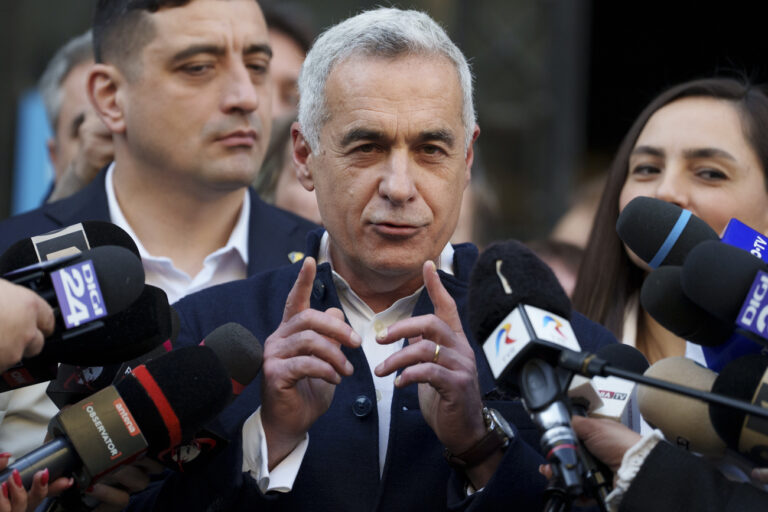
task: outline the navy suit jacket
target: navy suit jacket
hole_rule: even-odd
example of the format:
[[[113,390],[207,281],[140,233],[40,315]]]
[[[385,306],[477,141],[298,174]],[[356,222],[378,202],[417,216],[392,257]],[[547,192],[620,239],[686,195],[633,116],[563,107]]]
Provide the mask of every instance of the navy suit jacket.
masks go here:
[[[298,216],[263,202],[253,189],[249,188],[251,207],[249,223],[248,260],[247,276],[290,263],[289,252],[304,251],[307,233],[318,226]],[[90,220],[110,221],[105,184],[106,169],[102,171],[94,180],[82,190],[72,196],[43,206],[33,211],[12,217],[0,223],[0,254],[18,240],[56,230],[77,223]]]
[[[261,386],[258,378],[218,417],[222,427],[236,442],[202,474],[173,474],[162,484],[134,497],[132,510],[310,510],[315,511],[408,510],[438,511],[451,509],[510,510],[542,510],[545,481],[536,470],[544,461],[538,450],[539,434],[518,400],[499,400],[492,375],[480,347],[472,342],[466,312],[469,272],[477,257],[477,249],[469,244],[456,245],[453,276],[439,271],[440,279],[455,301],[476,356],[479,382],[486,404],[499,410],[516,428],[516,437],[507,449],[501,466],[484,490],[469,498],[465,497],[463,476],[453,471],[443,457],[443,447],[421,415],[416,385],[395,390],[392,402],[388,452],[381,478],[379,474],[378,425],[375,391],[370,369],[362,349],[341,348],[355,368],[353,376],[344,377],[336,389],[330,409],[316,421],[309,431],[310,443],[291,493],[269,493],[263,496],[250,476],[242,473],[241,426],[260,404]],[[239,322],[263,342],[279,325],[287,295],[299,273],[300,262],[243,280],[214,287],[181,299],[175,306],[182,322],[178,345],[195,345],[215,328],[227,322]],[[313,309],[341,308],[328,263],[319,265],[310,303]],[[592,351],[615,340],[607,330],[576,313],[570,322],[584,349]],[[413,316],[435,312],[426,291],[421,292]],[[317,255],[321,231],[310,234],[307,255]]]

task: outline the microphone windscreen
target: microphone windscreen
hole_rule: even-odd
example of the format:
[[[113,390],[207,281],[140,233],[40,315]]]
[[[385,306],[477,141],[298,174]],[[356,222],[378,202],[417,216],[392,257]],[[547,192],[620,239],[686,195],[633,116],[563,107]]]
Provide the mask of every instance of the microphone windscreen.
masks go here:
[[[719,240],[718,234],[702,220],[689,212],[675,205],[658,199],[640,196],[630,201],[621,212],[617,221],[616,228],[619,237],[635,254],[653,267],[664,265],[681,265],[692,248],[705,240]]]
[[[694,302],[711,314],[723,321],[731,324],[735,322],[756,275],[759,270],[768,271],[768,267],[760,259],[741,249],[719,242],[705,242],[693,249],[686,260],[682,270],[681,281],[683,292]]]
[[[728,340],[732,333],[733,326],[715,317],[694,303],[683,291],[681,282],[682,266],[662,266],[652,271],[645,279],[642,286],[640,299],[643,307],[652,317],[664,327],[679,337],[703,346],[718,346]]]
[[[746,401],[751,403],[768,366],[768,357],[760,354],[753,354],[740,357],[732,361],[725,366],[715,380],[712,389],[714,393]],[[709,415],[714,428],[727,445],[733,449],[738,450],[739,441],[745,421],[745,413],[736,409],[712,404],[709,408]]]
[[[112,313],[124,310],[136,300],[144,289],[145,274],[141,261],[130,251],[121,247],[113,246],[100,246],[81,254],[80,260],[92,260],[107,312]]]
[[[171,313],[165,292],[157,287],[145,285],[139,298],[126,309],[103,319],[104,327],[80,334],[67,340],[54,343],[46,343],[42,353],[32,360],[39,358],[79,366],[98,366],[110,364],[118,364],[139,357],[169,339],[171,332]]]
[[[91,248],[107,245],[122,247],[132,252],[136,257],[140,258],[139,250],[134,241],[123,229],[109,222],[99,221],[82,221],[82,226]],[[40,261],[31,238],[26,238],[13,243],[0,257],[0,275],[34,264]]]
[[[641,414],[648,423],[661,430],[670,441],[689,450],[711,456],[720,457],[724,454],[726,445],[718,435],[709,418],[709,406],[702,401],[648,386],[638,385],[638,403]],[[716,373],[697,364],[692,360],[682,357],[670,357],[658,361],[645,372],[645,376],[654,378],[704,391],[710,391],[717,377]]]
[[[194,346],[177,349],[136,368],[132,373],[118,383],[116,387],[131,413],[136,418],[143,433],[153,451],[160,450],[176,445],[196,432],[201,426],[215,417],[225,406],[231,392],[231,385],[227,373],[211,349],[203,346]]]
[[[597,356],[605,360],[612,366],[619,368],[638,374],[642,374],[649,368],[649,364],[646,358],[640,351],[633,347],[625,344],[615,343],[600,347],[596,353]]]
[[[257,338],[247,329],[238,323],[230,322],[219,327],[209,334],[204,341],[204,345],[212,349],[233,380],[240,385],[245,386],[251,382],[258,374],[262,365],[263,349]]]
[[[493,244],[480,255],[471,273],[468,297],[469,325],[476,341],[481,344],[498,326],[501,321],[518,305],[525,304],[543,309],[569,320],[571,312],[571,303],[551,269],[527,247],[518,241],[511,240],[506,242]]]

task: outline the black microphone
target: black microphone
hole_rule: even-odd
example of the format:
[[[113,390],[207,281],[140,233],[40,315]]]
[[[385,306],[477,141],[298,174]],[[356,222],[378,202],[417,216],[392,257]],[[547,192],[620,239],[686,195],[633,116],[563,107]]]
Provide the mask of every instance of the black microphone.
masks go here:
[[[128,250],[115,246],[102,246],[77,254],[20,268],[4,275],[5,279],[34,291],[50,304],[56,317],[56,328],[54,334],[46,338],[50,341],[67,340],[89,330],[86,324],[124,309],[136,300],[143,289],[145,276],[141,262]]]
[[[733,333],[733,325],[725,322],[715,317],[692,301],[683,291],[681,282],[682,266],[661,266],[654,270],[645,278],[641,290],[640,300],[643,307],[649,314],[665,328],[676,335],[684,339],[703,346],[718,346],[727,342]]]
[[[124,464],[130,463],[149,449],[158,450],[177,444],[221,411],[231,391],[228,375],[211,350],[205,347],[186,347],[169,353],[135,369],[133,373],[114,387],[109,387],[58,414],[52,421],[50,427],[55,439],[21,458],[0,474],[0,481],[7,481],[14,469],[20,472],[24,486],[28,489],[37,470],[48,468],[51,480],[64,476],[73,476],[82,490],[94,481]]]
[[[79,344],[77,353],[73,353],[69,360],[78,364],[63,364],[59,366],[58,373],[49,385],[46,392],[49,397],[59,408],[75,403],[113,383],[126,361],[137,359],[141,362],[146,362],[144,355],[151,351],[155,356],[170,351],[170,344],[163,346],[173,335],[172,311],[164,291],[151,285],[145,285],[144,291],[137,301],[127,310],[107,318],[102,329],[92,332],[78,340]]]
[[[231,322],[220,326],[208,335],[200,344],[212,349],[229,374],[233,392],[231,396],[233,401],[247,385],[251,383],[259,373],[262,365],[263,349],[257,338],[247,329],[239,324]],[[167,467],[177,472],[190,472],[204,470],[208,463],[228,445],[228,441],[222,434],[211,427],[206,427],[180,445],[174,446],[155,455],[157,459]]]
[[[109,245],[122,247],[129,250],[138,258],[141,258],[136,244],[127,232],[112,223],[101,221],[86,221],[41,235],[20,240],[13,244],[0,255],[0,275],[36,263],[50,260],[75,253],[86,251],[94,247]]]
[[[692,248],[705,240],[719,240],[718,234],[702,220],[690,212],[670,203],[658,199],[640,196],[627,203],[617,219],[616,228],[619,237],[632,251],[652,268],[656,268],[662,265],[681,265]]]
[[[542,431],[541,443],[543,452],[552,466],[556,481],[561,482],[568,496],[579,496],[582,491],[582,469],[578,454],[578,442],[570,424],[570,414],[565,405],[564,391],[572,373],[553,368],[563,347],[578,351],[580,347],[568,321],[571,311],[570,302],[550,268],[524,245],[514,240],[504,243],[491,245],[478,259],[471,274],[468,300],[470,325],[476,340],[480,343],[497,384],[502,390],[514,394],[519,391],[533,420]]]
[[[764,343],[768,338],[768,331],[766,324],[768,297],[768,266],[746,251],[724,244],[713,242],[707,242],[701,244],[691,251],[682,269],[681,280],[682,289],[688,297],[702,308],[721,320],[756,335],[755,340]]]
[[[768,419],[751,415],[741,411],[710,404],[709,413],[712,424],[716,432],[728,447],[744,455],[760,467],[768,466]],[[768,409],[768,356],[752,354],[734,360],[727,364],[715,379],[712,388],[712,392],[718,394],[749,402],[764,409]]]
[[[103,364],[114,362],[125,354],[115,354],[116,347],[105,339],[105,333],[120,315],[136,305],[144,289],[144,274],[140,262],[127,250],[118,247],[104,246],[85,252],[19,269],[7,276],[14,282],[26,286],[39,294],[53,306],[56,323],[54,333],[46,338],[43,350],[35,357],[25,359],[13,367],[0,374],[0,392],[50,380],[56,377],[56,363]],[[140,346],[120,348],[123,353],[137,354],[136,350],[143,350]]]

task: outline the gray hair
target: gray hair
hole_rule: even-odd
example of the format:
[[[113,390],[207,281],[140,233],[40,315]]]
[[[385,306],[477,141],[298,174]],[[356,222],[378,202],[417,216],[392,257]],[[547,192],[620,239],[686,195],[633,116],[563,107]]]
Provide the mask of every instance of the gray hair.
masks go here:
[[[90,30],[70,40],[58,50],[49,62],[38,83],[38,90],[42,98],[48,119],[55,133],[63,98],[62,83],[73,69],[79,65],[93,59],[92,35]]]
[[[328,29],[318,38],[309,52],[303,65],[298,84],[300,97],[298,117],[303,136],[313,151],[318,151],[320,130],[329,117],[326,101],[326,83],[334,65],[355,55],[386,57],[395,57],[408,54],[423,55],[438,55],[448,58],[456,67],[463,95],[463,106],[462,117],[465,129],[465,147],[469,149],[475,124],[472,75],[466,58],[441,27],[425,13],[412,10],[401,10],[393,8],[380,8],[361,13]]]

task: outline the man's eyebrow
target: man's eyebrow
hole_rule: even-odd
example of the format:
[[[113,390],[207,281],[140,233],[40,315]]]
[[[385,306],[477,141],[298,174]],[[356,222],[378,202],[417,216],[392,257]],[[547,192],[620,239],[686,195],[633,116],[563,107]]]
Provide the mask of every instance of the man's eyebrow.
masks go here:
[[[82,112],[76,116],[72,121],[70,127],[70,135],[72,138],[77,137],[79,130],[80,126],[82,125],[85,120],[85,114],[86,113]]]
[[[222,56],[226,54],[226,49],[222,46],[211,44],[197,44],[185,48],[174,54],[171,59],[171,63],[174,64],[200,54],[207,54],[217,56]]]
[[[373,129],[361,128],[354,128],[345,134],[341,141],[341,146],[344,147],[354,142],[363,140],[370,141],[381,141],[385,139],[385,135],[381,132]]]
[[[417,138],[417,143],[430,142],[441,142],[445,144],[450,148],[453,148],[455,143],[455,138],[453,134],[447,130],[439,129],[438,130],[421,132]]]
[[[665,152],[661,149],[655,147],[649,146],[637,146],[631,153],[632,155],[641,154],[659,157],[665,157]]]
[[[262,44],[252,44],[247,47],[246,48],[243,53],[245,55],[251,55],[255,54],[262,53],[266,54],[271,59],[273,55],[273,51],[269,44],[264,43]]]
[[[689,159],[717,158],[721,158],[733,161],[736,161],[736,158],[726,151],[716,148],[706,147],[708,148],[700,148],[685,150],[684,152],[684,156]]]

